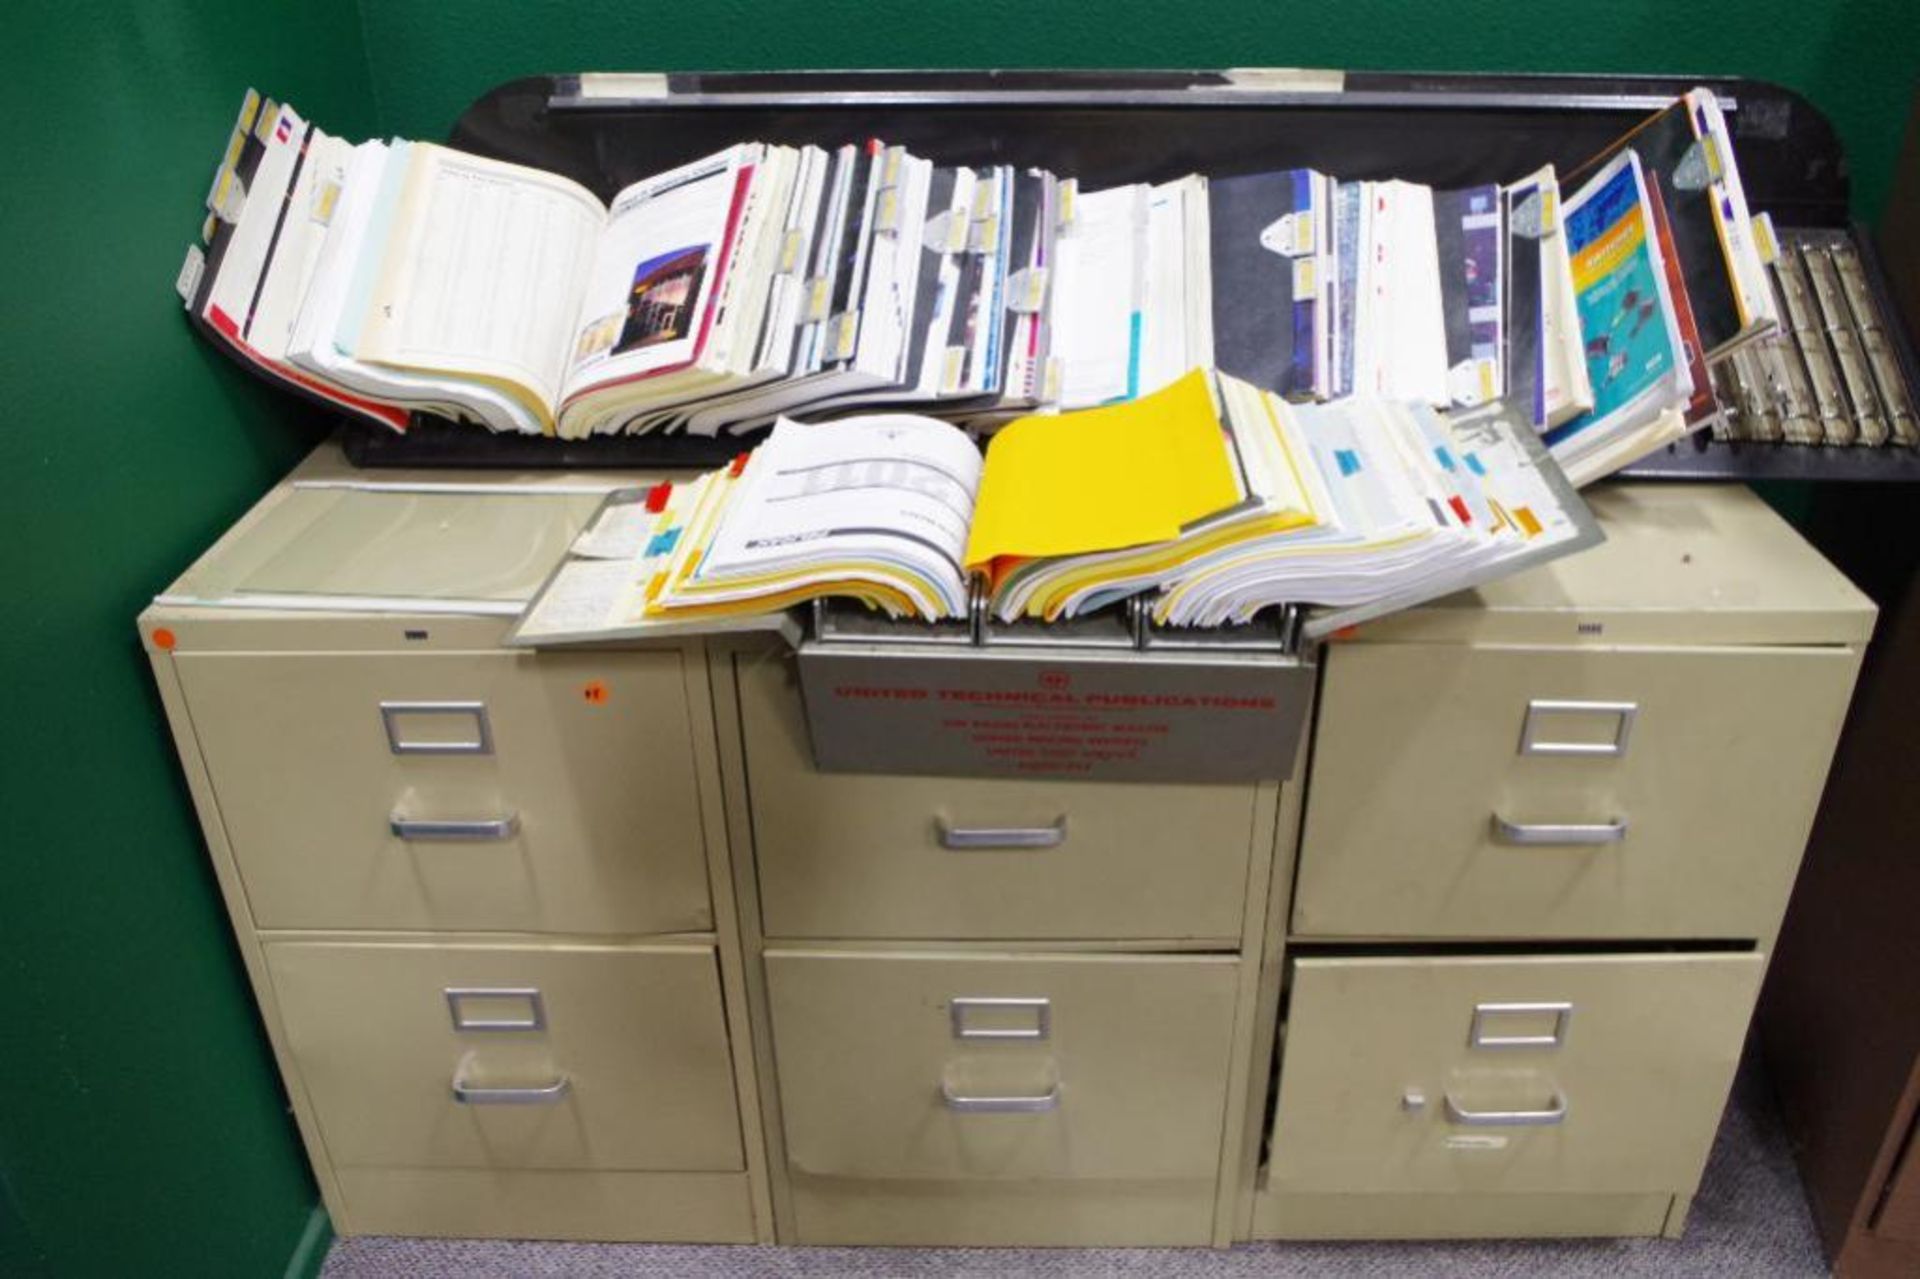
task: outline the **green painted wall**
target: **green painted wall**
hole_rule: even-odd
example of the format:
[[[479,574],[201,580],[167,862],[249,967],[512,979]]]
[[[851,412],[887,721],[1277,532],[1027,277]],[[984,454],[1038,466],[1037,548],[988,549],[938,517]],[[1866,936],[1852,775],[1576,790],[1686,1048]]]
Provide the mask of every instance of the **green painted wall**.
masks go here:
[[[595,69],[711,70],[822,67],[1125,67],[1324,66],[1383,69],[1591,71],[1745,75],[1773,80],[1805,93],[1837,123],[1857,168],[1856,212],[1877,217],[1920,61],[1920,5],[1911,0],[1635,0],[1343,0],[1315,3],[1250,0],[923,0],[901,5],[862,0],[650,2],[646,0],[470,0],[454,9],[439,0],[362,0],[368,48],[383,123],[401,135],[443,137],[460,110],[488,85],[524,74]]]
[[[10,7],[5,74],[0,77],[0,212],[7,288],[0,290],[0,380],[7,411],[0,433],[0,577],[8,603],[0,641],[5,733],[0,734],[0,1045],[0,1275],[122,1278],[279,1275],[300,1238],[316,1199],[261,1036],[132,625],[138,610],[315,439],[319,425],[218,357],[189,332],[171,285],[242,90],[251,82],[292,98],[337,129],[366,132],[376,125],[355,9],[287,0],[146,0],[142,4],[34,0]]]

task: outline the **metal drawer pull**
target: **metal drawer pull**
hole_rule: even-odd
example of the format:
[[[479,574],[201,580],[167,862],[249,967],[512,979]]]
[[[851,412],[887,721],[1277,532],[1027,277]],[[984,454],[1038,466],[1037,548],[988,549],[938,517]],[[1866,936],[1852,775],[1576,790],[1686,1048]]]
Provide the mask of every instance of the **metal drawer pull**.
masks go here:
[[[1536,824],[1512,822],[1495,812],[1491,820],[1493,836],[1499,842],[1516,845],[1593,845],[1623,842],[1627,835],[1628,824],[1625,818],[1597,824]]]
[[[1057,1081],[1046,1093],[1037,1095],[993,1096],[969,1096],[955,1093],[950,1085],[943,1081],[940,1087],[941,1099],[948,1109],[958,1112],[977,1113],[1043,1113],[1058,1109],[1061,1099],[1061,1086]]]
[[[511,988],[445,988],[444,992],[454,1031],[459,1032],[543,1032],[547,1025],[543,996],[538,988],[515,987]],[[489,1018],[470,1016],[464,1004],[470,1000],[502,1001],[524,1000],[527,1012],[523,1017],[505,1018]]]
[[[493,754],[493,742],[486,704],[482,701],[382,701],[378,705],[392,754],[466,754],[489,755]],[[458,715],[470,716],[474,722],[474,734],[469,740],[411,740],[404,737],[405,727],[400,721],[401,716]]]
[[[1556,1092],[1551,1099],[1548,1108],[1543,1110],[1508,1110],[1474,1111],[1461,1107],[1452,1094],[1448,1093],[1445,1098],[1445,1111],[1449,1121],[1466,1126],[1551,1126],[1561,1124],[1567,1116],[1568,1104],[1564,1095]]]
[[[952,1036],[958,1040],[1014,1040],[1037,1041],[1049,1039],[1051,1019],[1050,998],[1041,997],[955,997],[949,1001]],[[977,1009],[1007,1009],[1031,1011],[1034,1016],[1034,1025],[1021,1027],[978,1027],[968,1025],[968,1013]]]
[[[1570,1002],[1488,1002],[1475,1005],[1470,1027],[1470,1048],[1557,1048],[1565,1045],[1573,1007]],[[1543,1015],[1550,1013],[1555,1016],[1552,1033],[1541,1035],[1488,1035],[1484,1023],[1486,1018],[1510,1015]]]
[[[407,818],[395,813],[390,816],[390,832],[402,840],[492,841],[512,839],[519,833],[520,821],[517,812],[495,818],[468,820],[440,820]]]
[[[947,850],[964,851],[991,849],[1046,849],[1060,846],[1067,838],[1067,816],[1063,813],[1051,826],[1020,828],[957,827],[953,825],[942,815],[934,819],[939,844]]]
[[[1619,757],[1625,753],[1632,726],[1637,714],[1637,703],[1630,702],[1533,699],[1528,702],[1519,750],[1524,755],[1593,756]],[[1536,733],[1544,726],[1536,720],[1555,714],[1581,714],[1614,715],[1617,721],[1612,742],[1541,741]]]
[[[523,1105],[556,1103],[570,1094],[572,1080],[563,1074],[547,1084],[521,1087],[477,1087],[466,1084],[457,1073],[451,1082],[451,1094],[457,1103],[471,1105]]]

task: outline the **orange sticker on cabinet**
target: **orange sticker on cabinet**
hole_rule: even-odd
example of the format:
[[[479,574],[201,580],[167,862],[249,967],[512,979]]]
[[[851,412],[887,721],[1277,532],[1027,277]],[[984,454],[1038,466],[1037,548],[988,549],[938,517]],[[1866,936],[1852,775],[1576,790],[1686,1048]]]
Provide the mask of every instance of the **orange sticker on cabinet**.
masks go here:
[[[177,643],[177,638],[174,632],[169,628],[161,627],[154,630],[151,637],[155,646],[161,650],[170,651],[174,649]]]
[[[586,683],[582,688],[582,697],[590,705],[603,705],[608,701],[610,693],[607,687],[603,682],[596,680]]]

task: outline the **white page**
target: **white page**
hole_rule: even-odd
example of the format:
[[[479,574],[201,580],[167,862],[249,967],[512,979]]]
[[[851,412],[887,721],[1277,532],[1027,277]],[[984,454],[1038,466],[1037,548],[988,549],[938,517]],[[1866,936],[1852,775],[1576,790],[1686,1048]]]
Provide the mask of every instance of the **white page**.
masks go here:
[[[754,455],[698,573],[703,581],[812,563],[878,558],[906,565],[942,590],[952,613],[964,609],[965,587],[962,563],[983,458],[961,430],[933,419],[903,414],[878,414],[809,427],[783,419]]]
[[[1182,181],[1186,207],[1183,220],[1186,260],[1184,287],[1186,310],[1185,328],[1186,338],[1184,371],[1213,367],[1211,230],[1207,178],[1203,175],[1190,175]]]
[[[1176,181],[1151,188],[1148,216],[1147,279],[1143,309],[1143,333],[1139,392],[1142,396],[1162,388],[1187,372],[1187,248],[1185,183]]]
[[[1385,365],[1387,397],[1443,405],[1450,403],[1447,376],[1444,311],[1431,188],[1421,184],[1396,181],[1386,184],[1393,207],[1392,307],[1388,313],[1392,331]]]
[[[774,276],[785,231],[785,221],[798,168],[798,153],[790,147],[767,146],[751,170],[729,253],[718,278],[714,316],[703,358],[709,367],[743,375],[754,367],[762,325],[771,299]]]
[[[1005,293],[1011,232],[1012,191],[1015,178],[1012,166],[996,166],[979,179],[984,190],[977,189],[977,202],[985,217],[976,219],[973,235],[977,236],[981,278],[965,333],[968,352],[966,359],[966,389],[974,392],[997,390],[1004,385],[1004,373],[999,367],[1002,352],[1001,327],[1006,321]]]
[[[799,172],[785,222],[786,241],[781,248],[781,256],[755,366],[785,374],[798,371],[793,362],[796,346],[797,327],[802,318],[815,232],[827,194],[826,185],[830,164],[828,155],[818,147],[806,147],[801,150]]]
[[[586,189],[561,177],[415,142],[409,149],[405,182],[383,265],[367,309],[354,356],[419,369],[501,379],[525,388],[549,411],[557,403],[569,328],[573,322],[583,272],[605,212]]]
[[[1362,396],[1379,396],[1386,390],[1382,364],[1392,302],[1390,258],[1395,243],[1392,231],[1392,205],[1379,182],[1362,182],[1360,232],[1361,238],[1357,296],[1354,300],[1354,350],[1352,394]]]
[[[917,376],[916,394],[928,398],[937,397],[941,389],[947,365],[949,347],[947,341],[955,310],[963,301],[959,296],[962,273],[960,257],[964,251],[978,179],[973,168],[956,167],[949,205],[943,216],[936,212],[931,229],[944,233],[944,243],[926,245],[925,252],[939,252],[942,256],[936,298]]]
[[[651,540],[656,518],[643,501],[613,503],[604,507],[595,523],[578,535],[570,549],[571,555],[591,559],[637,559]]]
[[[375,140],[355,148],[307,291],[289,339],[287,359],[296,366],[348,389],[449,416],[471,416],[492,429],[540,433],[541,419],[517,399],[488,384],[468,379],[446,378],[362,363],[342,353],[338,344],[340,327],[355,280],[356,263],[367,248],[368,233],[389,160],[388,146]]]
[[[1060,403],[1064,409],[1082,408],[1134,396],[1139,384],[1140,309],[1145,293],[1144,263],[1149,195],[1144,183],[1076,196],[1073,223],[1057,244],[1058,263],[1054,286],[1054,350],[1062,364]]]
[[[860,304],[860,323],[854,367],[892,381],[903,381],[903,365],[919,278],[918,261],[933,167],[932,162],[902,154],[897,171],[897,184],[876,194],[876,225],[864,294]]]
[[[268,140],[247,189],[247,198],[219,261],[216,277],[205,307],[207,318],[224,317],[233,327],[236,337],[244,330],[258,284],[265,269],[275,227],[293,178],[296,161],[310,127],[289,107],[282,104],[275,132]]]
[[[248,344],[266,358],[279,360],[287,357],[292,330],[326,238],[328,224],[338,201],[352,149],[349,143],[314,129],[309,138],[306,154],[288,200],[254,311],[245,333]]]
[[[1539,248],[1542,283],[1542,367],[1543,399],[1546,410],[1546,430],[1592,408],[1593,392],[1584,354],[1584,344],[1579,324],[1577,295],[1572,277],[1570,256],[1562,221],[1556,211],[1553,229],[1540,240]],[[1559,206],[1557,183],[1553,188],[1555,206]]]
[[[857,162],[858,148],[849,145],[841,147],[832,158],[832,170],[823,195],[827,205],[824,220],[814,238],[812,263],[804,287],[794,365],[794,376],[817,372],[823,362],[827,333],[828,307],[839,268],[842,243],[846,235],[848,219],[854,215],[853,172]]]
[[[635,612],[642,589],[642,571],[630,560],[600,559],[574,559],[563,563],[517,630],[522,638],[601,631]]]

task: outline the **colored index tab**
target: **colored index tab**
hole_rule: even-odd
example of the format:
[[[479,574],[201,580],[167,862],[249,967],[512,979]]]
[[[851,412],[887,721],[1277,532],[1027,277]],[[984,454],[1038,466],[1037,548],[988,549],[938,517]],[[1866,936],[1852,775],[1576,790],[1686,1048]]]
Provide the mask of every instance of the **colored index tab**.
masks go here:
[[[1449,472],[1456,470],[1456,465],[1449,449],[1443,445],[1436,445],[1433,450],[1436,457],[1442,467]]]
[[[730,478],[738,478],[742,475],[750,457],[751,452],[742,452],[735,456],[728,468]]]
[[[648,513],[658,514],[664,510],[670,497],[673,487],[671,481],[663,481],[649,490],[646,497],[645,504]]]
[[[244,94],[238,117],[237,128],[242,131],[250,130],[253,126],[262,103],[261,95],[254,89],[249,87]]]
[[[1360,459],[1355,451],[1347,449],[1338,449],[1333,453],[1336,463],[1342,476],[1350,476],[1356,474],[1362,469]]]
[[[654,558],[672,553],[682,530],[680,526],[675,526],[654,535],[643,552],[644,558]]]
[[[1466,453],[1464,456],[1465,466],[1477,476],[1485,476],[1488,472],[1476,453]]]

